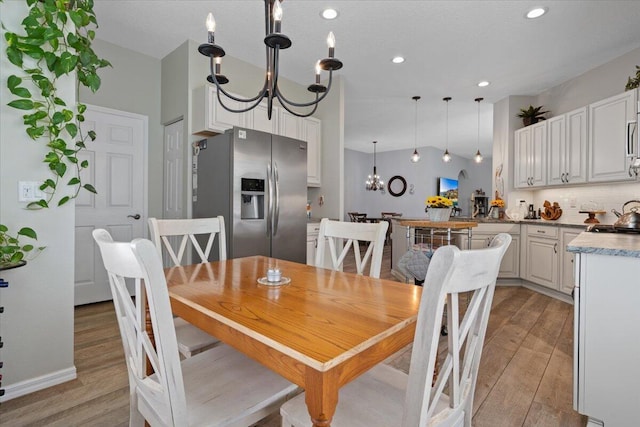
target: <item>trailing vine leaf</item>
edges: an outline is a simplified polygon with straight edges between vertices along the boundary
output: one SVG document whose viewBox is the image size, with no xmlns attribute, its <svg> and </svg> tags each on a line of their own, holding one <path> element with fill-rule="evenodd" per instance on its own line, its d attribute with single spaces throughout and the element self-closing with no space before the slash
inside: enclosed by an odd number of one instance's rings
<svg viewBox="0 0 640 427">
<path fill-rule="evenodd" d="M 89 167 L 88 161 L 79 159 L 78 154 L 85 148 L 87 139 L 95 140 L 95 131 L 83 132 L 81 126 L 87 106 L 75 100 L 63 99 L 57 92 L 58 78 L 75 73 L 77 84 L 82 84 L 94 92 L 98 90 L 101 82 L 97 70 L 112 65 L 106 60 L 98 57 L 91 46 L 96 34 L 97 21 L 93 8 L 94 0 L 26 0 L 29 10 L 27 16 L 20 22 L 24 33 L 4 32 L 7 43 L 6 56 L 11 63 L 20 69 L 20 75 L 9 75 L 6 86 L 14 97 L 8 104 L 12 108 L 24 111 L 23 121 L 27 135 L 35 141 L 43 139 L 49 150 L 43 160 L 53 177 L 45 180 L 39 188 L 46 194 L 45 199 L 30 203 L 26 207 L 33 209 L 48 208 L 55 197 L 60 179 L 73 171 L 73 178 L 64 181 L 75 190 L 71 195 L 62 197 L 56 205 L 62 205 L 77 197 L 81 189 L 96 193 L 95 187 L 82 182 L 81 171 Z"/>
</svg>

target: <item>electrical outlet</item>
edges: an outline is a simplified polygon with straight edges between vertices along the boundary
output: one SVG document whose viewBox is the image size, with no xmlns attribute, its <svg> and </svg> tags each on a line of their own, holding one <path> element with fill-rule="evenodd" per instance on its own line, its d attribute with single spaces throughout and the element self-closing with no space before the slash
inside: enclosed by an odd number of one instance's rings
<svg viewBox="0 0 640 427">
<path fill-rule="evenodd" d="M 39 188 L 42 183 L 35 181 L 19 181 L 18 186 L 18 202 L 30 202 L 37 201 L 44 198 L 44 192 Z"/>
<path fill-rule="evenodd" d="M 577 201 L 576 197 L 571 197 L 569 200 L 570 209 L 571 208 L 576 208 L 577 206 Z"/>
</svg>

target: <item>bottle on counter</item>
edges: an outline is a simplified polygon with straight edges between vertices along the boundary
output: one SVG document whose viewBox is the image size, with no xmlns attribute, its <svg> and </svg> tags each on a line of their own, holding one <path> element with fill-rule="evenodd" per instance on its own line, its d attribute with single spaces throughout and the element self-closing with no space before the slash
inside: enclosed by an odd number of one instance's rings
<svg viewBox="0 0 640 427">
<path fill-rule="evenodd" d="M 309 199 L 307 202 L 306 209 L 307 220 L 311 218 L 311 203 Z"/>
</svg>

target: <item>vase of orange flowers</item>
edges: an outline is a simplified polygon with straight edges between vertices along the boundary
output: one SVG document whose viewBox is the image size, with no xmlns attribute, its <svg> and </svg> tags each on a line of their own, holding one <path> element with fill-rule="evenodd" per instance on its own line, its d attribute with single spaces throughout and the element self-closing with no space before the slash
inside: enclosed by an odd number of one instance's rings
<svg viewBox="0 0 640 427">
<path fill-rule="evenodd" d="M 450 217 L 453 205 L 453 201 L 451 199 L 441 196 L 430 196 L 425 201 L 426 206 L 425 211 L 427 213 L 427 217 L 429 221 L 448 221 Z"/>
<path fill-rule="evenodd" d="M 489 213 L 489 217 L 495 219 L 499 219 L 501 210 L 503 210 L 505 206 L 505 203 L 503 199 L 497 198 L 498 199 L 491 200 L 490 203 L 491 208 L 490 209 Z"/>
</svg>

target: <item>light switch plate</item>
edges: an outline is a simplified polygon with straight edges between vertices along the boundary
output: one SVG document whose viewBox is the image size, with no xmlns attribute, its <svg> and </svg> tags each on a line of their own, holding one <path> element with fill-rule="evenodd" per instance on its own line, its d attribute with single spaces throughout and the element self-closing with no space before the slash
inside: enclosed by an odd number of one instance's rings
<svg viewBox="0 0 640 427">
<path fill-rule="evenodd" d="M 30 202 L 37 201 L 44 198 L 44 192 L 39 189 L 41 183 L 36 181 L 18 181 L 18 202 Z"/>
</svg>

